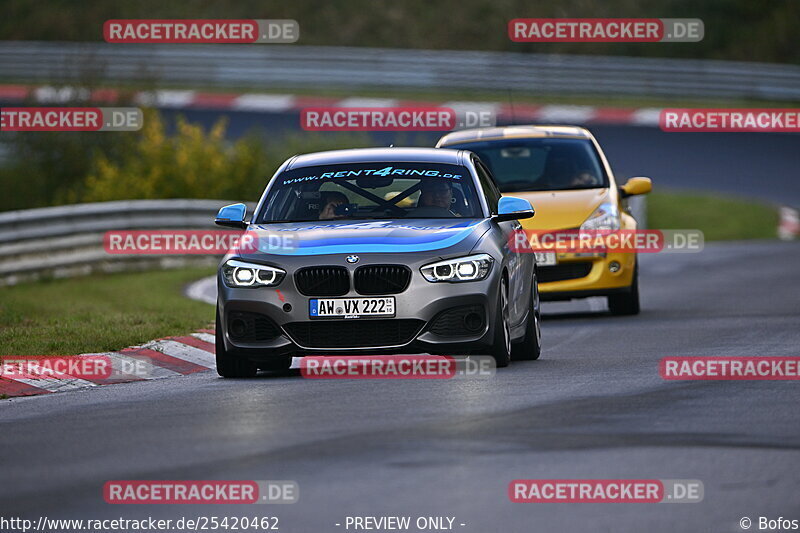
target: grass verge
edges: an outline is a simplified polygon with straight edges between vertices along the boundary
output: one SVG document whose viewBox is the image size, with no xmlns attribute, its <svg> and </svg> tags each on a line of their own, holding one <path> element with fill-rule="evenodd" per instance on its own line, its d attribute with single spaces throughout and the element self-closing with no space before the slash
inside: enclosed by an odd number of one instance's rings
<svg viewBox="0 0 800 533">
<path fill-rule="evenodd" d="M 214 321 L 214 306 L 184 298 L 183 291 L 185 285 L 204 276 L 212 275 L 214 271 L 208 268 L 187 269 L 134 273 L 106 274 L 81 278 L 57 280 L 0 288 L 0 355 L 65 355 L 116 350 L 165 336 L 184 334 L 206 327 Z"/>
<path fill-rule="evenodd" d="M 648 227 L 654 229 L 698 229 L 704 232 L 705 241 L 726 240 L 764 239 L 776 238 L 776 231 L 778 223 L 778 213 L 775 207 L 758 201 L 717 195 L 682 192 L 658 192 L 647 195 Z"/>
</svg>

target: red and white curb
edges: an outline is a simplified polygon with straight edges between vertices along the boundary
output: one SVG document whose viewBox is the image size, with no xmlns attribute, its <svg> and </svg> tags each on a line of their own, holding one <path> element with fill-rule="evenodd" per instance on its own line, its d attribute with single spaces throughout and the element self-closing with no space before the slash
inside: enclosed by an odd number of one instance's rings
<svg viewBox="0 0 800 533">
<path fill-rule="evenodd" d="M 75 358 L 105 356 L 111 360 L 113 365 L 122 368 L 136 368 L 142 373 L 135 375 L 117 375 L 111 378 L 79 378 L 65 374 L 58 374 L 51 370 L 40 376 L 30 372 L 24 377 L 0 377 L 0 396 L 6 397 L 29 396 L 76 390 L 111 384 L 168 378 L 206 371 L 215 367 L 215 339 L 213 330 L 202 330 L 191 335 L 171 337 L 152 341 L 140 346 L 131 347 L 115 352 L 76 355 Z"/>
<path fill-rule="evenodd" d="M 143 91 L 131 93 L 114 89 L 90 89 L 79 87 L 26 86 L 22 85 L 0 85 L 0 102 L 31 102 L 39 104 L 65 104 L 83 100 L 99 103 L 117 103 L 123 95 L 130 97 L 138 105 L 169 109 L 195 109 L 240 111 L 270 113 L 298 112 L 307 107 L 415 107 L 428 106 L 450 108 L 456 111 L 491 111 L 499 121 L 518 123 L 532 122 L 584 124 L 609 124 L 658 127 L 661 108 L 631 108 L 599 107 L 584 105 L 537 105 L 479 101 L 459 101 L 429 102 L 383 98 L 363 98 L 359 97 L 339 98 L 259 93 L 212 93 L 188 90 L 169 90 Z"/>
<path fill-rule="evenodd" d="M 797 210 L 790 207 L 785 206 L 779 208 L 779 215 L 780 217 L 778 229 L 778 235 L 781 240 L 792 240 L 800 236 L 800 211 Z"/>
</svg>

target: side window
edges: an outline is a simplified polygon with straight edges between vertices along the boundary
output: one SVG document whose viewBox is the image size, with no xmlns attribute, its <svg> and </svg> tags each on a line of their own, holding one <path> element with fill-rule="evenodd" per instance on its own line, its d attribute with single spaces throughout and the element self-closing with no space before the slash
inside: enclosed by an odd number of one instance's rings
<svg viewBox="0 0 800 533">
<path fill-rule="evenodd" d="M 481 188 L 482 188 L 487 200 L 491 214 L 496 214 L 498 209 L 498 205 L 501 195 L 495 184 L 491 175 L 484 165 L 479 159 L 475 158 L 473 161 L 475 164 Z"/>
</svg>

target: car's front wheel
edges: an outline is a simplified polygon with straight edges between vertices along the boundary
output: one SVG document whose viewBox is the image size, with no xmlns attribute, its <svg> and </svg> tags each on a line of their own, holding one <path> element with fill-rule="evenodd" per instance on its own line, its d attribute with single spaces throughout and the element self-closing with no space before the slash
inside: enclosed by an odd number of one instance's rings
<svg viewBox="0 0 800 533">
<path fill-rule="evenodd" d="M 495 360 L 497 369 L 508 366 L 511 360 L 511 335 L 509 323 L 509 313 L 508 290 L 507 283 L 504 278 L 501 283 L 500 292 L 496 309 L 496 317 L 494 327 L 494 341 L 492 346 L 491 353 Z"/>
<path fill-rule="evenodd" d="M 252 377 L 256 375 L 258 370 L 255 364 L 244 358 L 235 356 L 227 352 L 224 343 L 219 310 L 217 308 L 216 317 L 215 337 L 216 367 L 219 376 L 227 378 L 239 378 Z"/>
<path fill-rule="evenodd" d="M 531 299 L 531 305 L 526 322 L 526 332 L 521 342 L 512 344 L 512 360 L 536 360 L 540 357 L 541 349 L 541 324 L 540 301 L 538 287 L 538 282 L 534 279 L 534 290 Z"/>
<path fill-rule="evenodd" d="M 608 304 L 610 312 L 614 315 L 637 315 L 640 311 L 640 307 L 638 285 L 638 264 L 634 269 L 633 280 L 630 289 L 622 293 L 608 296 Z"/>
</svg>

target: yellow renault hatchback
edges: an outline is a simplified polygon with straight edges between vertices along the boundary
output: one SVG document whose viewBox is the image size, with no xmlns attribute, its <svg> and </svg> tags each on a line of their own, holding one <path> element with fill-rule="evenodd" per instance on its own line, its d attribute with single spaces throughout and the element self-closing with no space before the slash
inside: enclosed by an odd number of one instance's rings
<svg viewBox="0 0 800 533">
<path fill-rule="evenodd" d="M 524 230 L 636 230 L 637 222 L 630 214 L 625 199 L 629 196 L 648 193 L 651 189 L 651 179 L 642 177 L 631 178 L 619 188 L 606 158 L 592 134 L 584 128 L 569 126 L 508 126 L 457 131 L 443 136 L 436 145 L 440 148 L 463 149 L 476 153 L 489 170 L 501 192 L 529 200 L 535 209 L 535 217 L 522 221 Z M 537 258 L 540 293 L 543 300 L 565 300 L 595 296 L 607 296 L 610 311 L 614 314 L 629 315 L 639 313 L 639 298 L 636 254 L 619 252 L 597 253 L 571 253 L 537 252 Z"/>
</svg>

